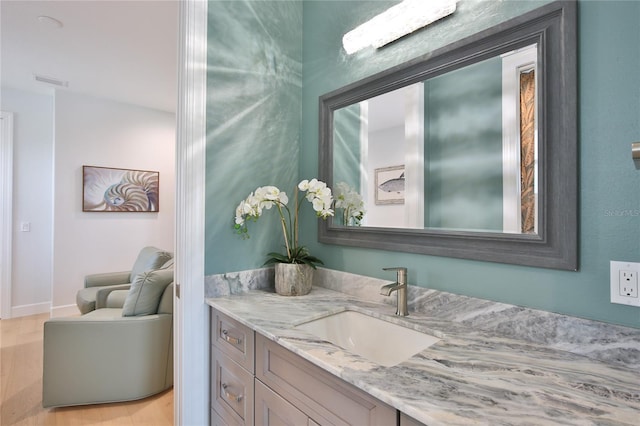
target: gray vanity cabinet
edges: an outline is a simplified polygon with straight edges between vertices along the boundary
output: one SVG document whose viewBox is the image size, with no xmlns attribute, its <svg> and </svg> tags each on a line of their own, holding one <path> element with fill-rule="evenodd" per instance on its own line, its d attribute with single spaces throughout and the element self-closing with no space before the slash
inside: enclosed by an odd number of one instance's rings
<svg viewBox="0 0 640 426">
<path fill-rule="evenodd" d="M 278 425 L 301 426 L 338 425 L 342 426 L 353 425 L 389 426 L 398 424 L 397 411 L 393 408 L 331 374 L 229 317 L 212 308 L 211 313 L 211 425 L 239 425 L 274 426 Z"/>
</svg>

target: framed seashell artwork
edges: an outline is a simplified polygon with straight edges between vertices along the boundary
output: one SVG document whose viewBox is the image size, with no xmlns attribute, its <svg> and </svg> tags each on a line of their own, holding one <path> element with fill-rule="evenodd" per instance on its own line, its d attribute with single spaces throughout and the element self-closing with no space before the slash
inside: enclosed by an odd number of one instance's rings
<svg viewBox="0 0 640 426">
<path fill-rule="evenodd" d="M 83 198 L 82 212 L 159 212 L 159 171 L 149 171 L 90 166 L 83 166 Z"/>
</svg>

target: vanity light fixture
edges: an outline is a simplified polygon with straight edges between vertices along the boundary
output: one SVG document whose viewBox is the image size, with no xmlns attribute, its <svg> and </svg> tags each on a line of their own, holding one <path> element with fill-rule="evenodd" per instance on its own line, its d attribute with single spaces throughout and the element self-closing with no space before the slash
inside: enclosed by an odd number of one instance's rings
<svg viewBox="0 0 640 426">
<path fill-rule="evenodd" d="M 405 0 L 357 27 L 343 36 L 343 46 L 348 55 L 371 46 L 378 48 L 451 14 L 456 10 L 456 0 Z"/>
</svg>

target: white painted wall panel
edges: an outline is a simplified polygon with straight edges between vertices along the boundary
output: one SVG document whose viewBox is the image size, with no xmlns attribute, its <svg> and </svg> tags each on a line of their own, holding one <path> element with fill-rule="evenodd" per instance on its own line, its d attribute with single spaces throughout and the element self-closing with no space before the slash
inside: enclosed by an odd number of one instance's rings
<svg viewBox="0 0 640 426">
<path fill-rule="evenodd" d="M 175 114 L 167 113 L 58 90 L 55 97 L 55 150 L 53 276 L 52 304 L 55 315 L 68 313 L 75 304 L 75 294 L 82 286 L 83 278 L 86 274 L 130 269 L 140 249 L 145 246 L 152 245 L 172 251 L 174 246 L 175 189 Z M 110 213 L 82 212 L 82 165 L 149 170 L 160 171 L 160 211 L 156 213 Z"/>
</svg>

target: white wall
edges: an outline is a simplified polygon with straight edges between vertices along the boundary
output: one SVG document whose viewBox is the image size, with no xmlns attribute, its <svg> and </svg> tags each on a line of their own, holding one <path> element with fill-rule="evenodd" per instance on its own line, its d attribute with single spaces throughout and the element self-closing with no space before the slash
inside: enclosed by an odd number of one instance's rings
<svg viewBox="0 0 640 426">
<path fill-rule="evenodd" d="M 175 114 L 104 100 L 58 90 L 55 97 L 55 152 L 53 266 L 52 315 L 57 316 L 75 313 L 75 293 L 82 287 L 83 277 L 89 273 L 129 270 L 139 250 L 146 245 L 152 245 L 172 251 L 174 246 L 175 128 Z M 82 212 L 82 165 L 87 165 L 160 171 L 160 211 L 156 213 L 98 213 Z"/>
<path fill-rule="evenodd" d="M 395 227 L 406 227 L 405 220 L 405 208 L 404 204 L 397 204 L 375 205 L 375 169 L 379 168 L 403 165 L 405 164 L 405 132 L 404 125 L 369 132 L 369 147 L 368 168 L 367 173 L 371 180 L 369 185 L 367 185 L 369 203 L 366 207 L 366 211 L 364 224 L 368 226 Z"/>
<path fill-rule="evenodd" d="M 50 304 L 52 276 L 52 247 L 53 139 L 53 97 L 2 87 L 2 110 L 14 113 L 13 218 L 11 317 L 48 312 Z M 30 232 L 20 232 L 22 222 L 30 223 Z"/>
</svg>

